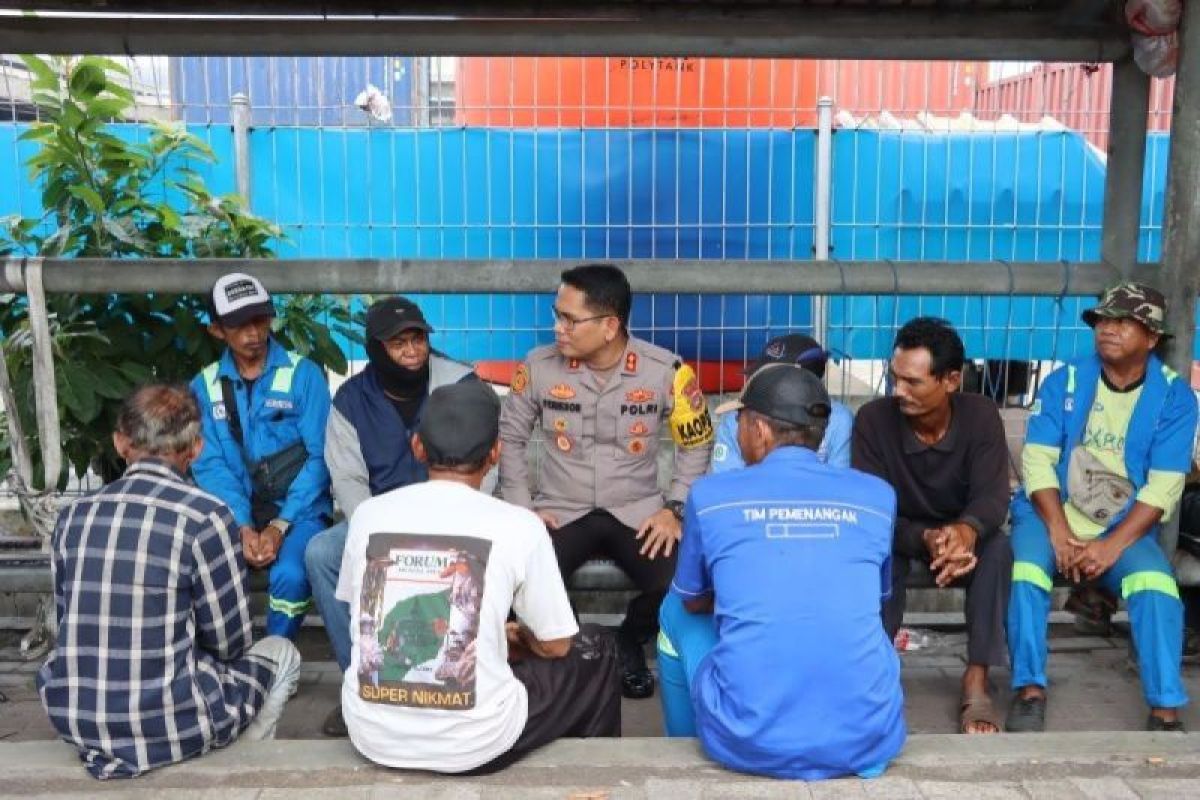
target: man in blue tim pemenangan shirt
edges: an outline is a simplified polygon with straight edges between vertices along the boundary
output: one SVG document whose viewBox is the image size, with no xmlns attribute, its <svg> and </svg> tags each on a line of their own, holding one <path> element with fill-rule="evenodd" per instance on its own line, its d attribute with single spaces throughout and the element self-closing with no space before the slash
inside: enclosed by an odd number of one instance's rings
<svg viewBox="0 0 1200 800">
<path fill-rule="evenodd" d="M 902 748 L 906 735 L 898 658 L 879 621 L 882 595 L 887 588 L 896 495 L 886 482 L 855 470 L 821 464 L 815 451 L 824 434 L 832 404 L 818 377 L 796 365 L 778 364 L 757 370 L 738 399 L 718 411 L 738 410 L 738 442 L 748 468 L 705 477 L 694 483 L 687 501 L 676 575 L 660 613 L 659 661 L 667 736 L 698 736 L 708 755 L 730 769 L 785 778 L 810 780 L 852 775 L 877 777 Z"/>
</svg>

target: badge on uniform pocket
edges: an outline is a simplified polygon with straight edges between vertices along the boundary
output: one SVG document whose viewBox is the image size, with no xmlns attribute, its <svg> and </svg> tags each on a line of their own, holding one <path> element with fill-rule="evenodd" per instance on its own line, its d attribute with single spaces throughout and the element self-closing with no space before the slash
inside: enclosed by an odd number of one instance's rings
<svg viewBox="0 0 1200 800">
<path fill-rule="evenodd" d="M 565 453 L 570 451 L 573 446 L 571 439 L 564 433 L 559 433 L 555 438 L 555 443 L 559 450 Z"/>
<path fill-rule="evenodd" d="M 568 422 L 566 418 L 559 417 L 554 420 L 553 425 L 555 430 L 561 433 L 566 431 L 568 427 Z"/>
<path fill-rule="evenodd" d="M 650 432 L 649 428 L 643 421 L 638 420 L 630 427 L 629 432 L 631 436 L 647 436 Z"/>
<path fill-rule="evenodd" d="M 640 455 L 646 451 L 646 440 L 635 438 L 630 441 L 627 448 L 629 453 L 633 455 Z"/>
</svg>

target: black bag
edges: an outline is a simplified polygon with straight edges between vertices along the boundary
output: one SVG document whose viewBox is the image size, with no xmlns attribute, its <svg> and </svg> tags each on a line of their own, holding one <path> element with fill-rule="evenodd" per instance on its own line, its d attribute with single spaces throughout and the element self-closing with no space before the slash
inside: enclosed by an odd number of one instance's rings
<svg viewBox="0 0 1200 800">
<path fill-rule="evenodd" d="M 238 445 L 250 476 L 252 489 L 251 502 L 251 515 L 255 528 L 261 530 L 279 515 L 281 501 L 285 498 L 291 485 L 308 460 L 308 452 L 303 442 L 299 441 L 255 462 L 247 458 L 241 424 L 231 380 L 225 376 L 221 379 L 222 395 L 231 434 Z"/>
</svg>

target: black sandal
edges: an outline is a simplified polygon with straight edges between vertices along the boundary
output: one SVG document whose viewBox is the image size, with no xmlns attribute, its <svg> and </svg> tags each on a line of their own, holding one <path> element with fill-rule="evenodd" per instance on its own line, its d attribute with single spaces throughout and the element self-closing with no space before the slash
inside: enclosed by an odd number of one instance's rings
<svg viewBox="0 0 1200 800">
<path fill-rule="evenodd" d="M 1005 731 L 1012 733 L 1025 733 L 1044 732 L 1045 725 L 1046 700 L 1045 696 L 1025 698 L 1018 696 L 1013 699 L 1006 718 Z"/>
<path fill-rule="evenodd" d="M 1169 721 L 1151 713 L 1148 717 L 1146 725 L 1146 730 L 1150 732 L 1173 732 L 1184 733 L 1186 732 L 1182 722 L 1179 718 Z"/>
</svg>

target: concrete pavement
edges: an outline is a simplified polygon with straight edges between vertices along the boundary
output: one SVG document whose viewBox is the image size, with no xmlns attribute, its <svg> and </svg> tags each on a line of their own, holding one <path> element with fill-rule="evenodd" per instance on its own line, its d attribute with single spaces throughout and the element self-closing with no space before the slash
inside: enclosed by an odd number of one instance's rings
<svg viewBox="0 0 1200 800">
<path fill-rule="evenodd" d="M 466 778 L 386 770 L 362 760 L 346 742 L 296 741 L 242 744 L 129 781 L 98 782 L 87 776 L 69 748 L 48 741 L 0 745 L 0 795 L 18 797 L 212 798 L 222 800 L 312 797 L 351 800 L 388 796 L 472 800 L 476 798 L 572 798 L 576 800 L 668 798 L 972 798 L 1183 798 L 1200 793 L 1200 735 L 1115 733 L 1077 733 L 982 737 L 915 735 L 885 777 L 873 780 L 848 779 L 809 784 L 765 779 L 727 772 L 706 759 L 693 739 L 561 740 L 494 776 Z"/>
</svg>

